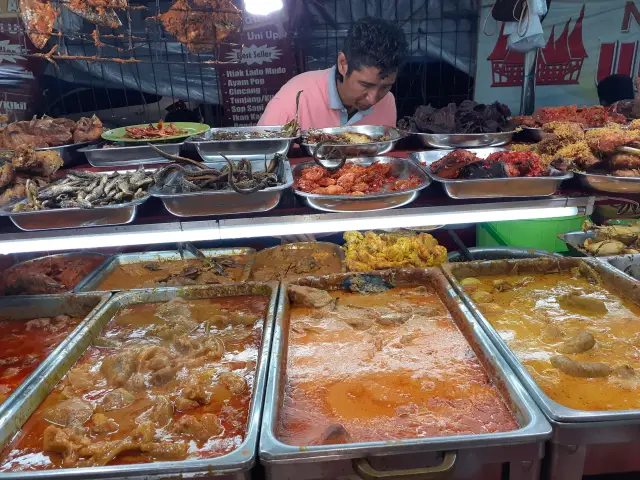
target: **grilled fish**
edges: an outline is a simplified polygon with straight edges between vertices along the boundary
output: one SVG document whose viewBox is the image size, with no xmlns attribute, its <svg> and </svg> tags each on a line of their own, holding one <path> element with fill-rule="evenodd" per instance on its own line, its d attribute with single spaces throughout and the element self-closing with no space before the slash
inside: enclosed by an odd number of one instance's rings
<svg viewBox="0 0 640 480">
<path fill-rule="evenodd" d="M 29 38 L 35 47 L 40 50 L 44 48 L 52 33 L 55 20 L 57 16 L 57 12 L 49 0 L 20 0 L 19 5 L 20 15 L 28 34 Z"/>
<path fill-rule="evenodd" d="M 90 4 L 91 2 L 83 0 L 73 0 L 63 3 L 65 7 L 72 12 L 91 23 L 108 28 L 119 28 L 122 24 L 118 16 L 113 8 L 96 8 Z M 120 5 L 122 2 L 117 0 L 111 3 Z M 122 6 L 126 6 L 126 2 Z"/>
</svg>

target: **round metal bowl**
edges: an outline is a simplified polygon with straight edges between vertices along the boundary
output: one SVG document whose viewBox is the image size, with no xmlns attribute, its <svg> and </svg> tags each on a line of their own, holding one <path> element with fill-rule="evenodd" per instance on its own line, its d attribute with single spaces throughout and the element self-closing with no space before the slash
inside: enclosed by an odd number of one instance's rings
<svg viewBox="0 0 640 480">
<path fill-rule="evenodd" d="M 544 250 L 510 247 L 474 247 L 468 249 L 474 260 L 498 260 L 511 259 L 534 258 L 563 257 L 561 255 Z M 457 262 L 463 262 L 467 261 L 459 250 L 448 253 L 448 262 L 452 263 Z"/>
<path fill-rule="evenodd" d="M 417 137 L 425 147 L 434 148 L 467 148 L 492 147 L 504 145 L 512 141 L 514 130 L 509 132 L 489 133 L 461 134 L 440 134 L 416 133 L 406 132 L 407 135 L 413 135 Z"/>
<path fill-rule="evenodd" d="M 339 134 L 347 132 L 359 133 L 371 136 L 388 136 L 389 140 L 378 142 L 371 142 L 359 144 L 354 144 L 340 145 L 328 143 L 323 144 L 322 149 L 330 149 L 332 157 L 345 156 L 349 158 L 354 157 L 371 157 L 384 154 L 394 149 L 397 142 L 405 136 L 399 129 L 382 126 L 346 126 L 318 129 L 314 129 L 314 132 L 330 134 Z M 303 131 L 302 136 L 303 140 L 301 145 L 304 150 L 309 156 L 313 156 L 316 144 L 307 143 L 307 139 L 308 131 Z"/>
</svg>

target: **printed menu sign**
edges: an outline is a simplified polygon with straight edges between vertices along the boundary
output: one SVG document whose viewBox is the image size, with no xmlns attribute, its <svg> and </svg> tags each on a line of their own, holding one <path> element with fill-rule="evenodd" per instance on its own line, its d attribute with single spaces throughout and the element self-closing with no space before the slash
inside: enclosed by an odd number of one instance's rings
<svg viewBox="0 0 640 480">
<path fill-rule="evenodd" d="M 219 81 L 224 108 L 223 123 L 227 126 L 242 126 L 255 125 L 260 118 L 268 102 L 277 92 L 294 74 L 294 61 L 286 28 L 287 22 L 286 14 L 284 10 L 268 16 L 254 16 L 245 14 L 243 31 L 237 45 L 222 49 L 221 59 L 228 62 L 239 61 L 237 64 L 219 65 L 218 70 Z"/>
</svg>

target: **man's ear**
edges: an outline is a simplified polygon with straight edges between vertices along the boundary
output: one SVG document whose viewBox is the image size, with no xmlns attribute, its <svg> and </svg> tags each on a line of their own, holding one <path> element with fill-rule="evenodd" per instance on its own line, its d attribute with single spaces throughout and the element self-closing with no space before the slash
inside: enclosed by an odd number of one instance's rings
<svg viewBox="0 0 640 480">
<path fill-rule="evenodd" d="M 348 64 L 347 59 L 344 53 L 340 52 L 338 55 L 337 66 L 338 72 L 344 77 L 346 77 L 348 70 Z"/>
</svg>

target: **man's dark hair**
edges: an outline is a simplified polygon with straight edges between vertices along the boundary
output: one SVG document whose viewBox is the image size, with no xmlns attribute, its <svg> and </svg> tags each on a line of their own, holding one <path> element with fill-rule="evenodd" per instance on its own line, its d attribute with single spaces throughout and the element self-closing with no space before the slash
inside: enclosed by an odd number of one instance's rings
<svg viewBox="0 0 640 480">
<path fill-rule="evenodd" d="M 597 86 L 597 92 L 601 104 L 605 106 L 609 106 L 618 101 L 622 100 L 633 99 L 634 97 L 634 92 L 633 81 L 629 75 L 615 74 L 606 77 L 599 82 Z"/>
<path fill-rule="evenodd" d="M 385 76 L 398 71 L 407 53 L 407 44 L 404 31 L 394 24 L 379 18 L 366 17 L 354 23 L 349 30 L 342 51 L 347 58 L 348 66 L 347 76 L 353 71 L 358 70 L 363 67 L 374 67 L 380 70 L 380 74 Z M 343 81 L 342 75 L 336 70 L 338 80 Z"/>
</svg>

